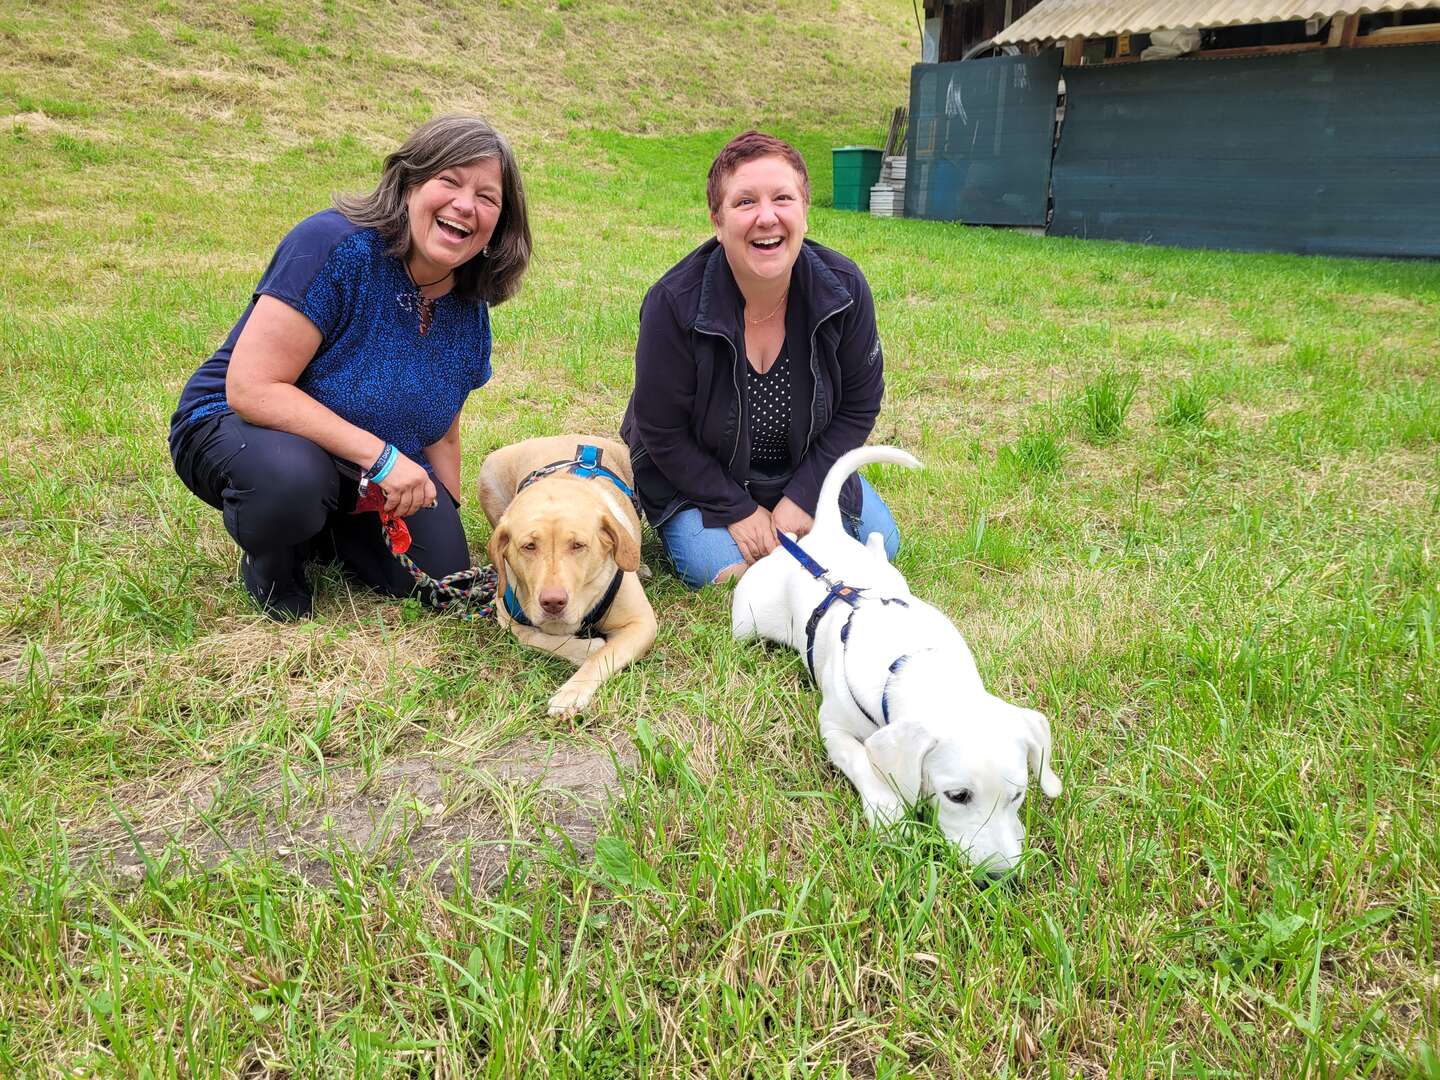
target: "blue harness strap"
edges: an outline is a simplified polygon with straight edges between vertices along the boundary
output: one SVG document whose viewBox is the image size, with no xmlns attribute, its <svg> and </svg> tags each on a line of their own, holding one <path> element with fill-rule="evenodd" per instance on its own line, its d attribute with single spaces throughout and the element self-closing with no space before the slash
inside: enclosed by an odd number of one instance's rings
<svg viewBox="0 0 1440 1080">
<path fill-rule="evenodd" d="M 593 637 L 597 624 L 602 620 L 612 604 L 622 584 L 624 571 L 617 570 L 606 591 L 597 603 L 582 619 L 574 636 L 585 637 Z M 522 626 L 533 627 L 534 625 L 525 614 L 511 585 L 507 582 L 503 600 L 506 611 L 513 620 Z"/>
<path fill-rule="evenodd" d="M 575 456 L 572 460 L 555 462 L 537 469 L 526 475 L 517 485 L 516 494 L 538 480 L 559 472 L 563 472 L 585 478 L 601 477 L 613 483 L 639 511 L 637 495 L 631 486 L 612 470 L 602 463 L 603 449 L 594 445 L 582 444 L 577 447 Z"/>
<path fill-rule="evenodd" d="M 852 623 L 864 590 L 831 580 L 826 570 L 796 543 L 782 533 L 776 533 L 780 544 L 813 577 L 827 586 L 827 593 L 810 615 L 806 625 L 806 663 L 812 679 L 816 680 L 813 655 L 816 636 L 819 624 L 836 599 L 842 600 L 852 608 L 840 633 L 842 649 L 841 663 L 843 672 L 845 668 L 845 655 L 843 648 L 848 642 Z M 910 658 L 910 654 L 903 654 L 889 665 L 889 675 L 882 690 L 882 721 L 878 723 L 850 690 L 852 700 L 863 716 L 876 728 L 889 723 L 889 692 L 891 680 Z M 896 597 L 877 597 L 883 605 L 897 604 L 903 607 L 909 606 L 903 599 Z M 847 673 L 845 679 L 847 690 L 850 685 Z"/>
<path fill-rule="evenodd" d="M 820 565 L 794 541 L 792 541 L 784 532 L 777 532 L 777 538 L 781 546 L 795 558 L 807 572 L 817 579 L 824 579 L 828 571 Z"/>
<path fill-rule="evenodd" d="M 852 607 L 852 618 L 854 608 L 857 604 L 860 596 L 860 590 L 842 584 L 832 585 L 821 603 L 812 611 L 806 626 L 806 663 L 813 680 L 815 676 L 813 653 L 817 629 L 820 622 L 835 599 L 841 599 Z"/>
<path fill-rule="evenodd" d="M 839 599 L 850 605 L 853 610 L 858 603 L 862 590 L 829 579 L 827 570 L 819 565 L 813 558 L 782 532 L 777 532 L 777 537 L 781 546 L 794 557 L 810 575 L 828 586 L 827 594 L 811 613 L 806 625 L 806 663 L 813 680 L 815 676 L 813 655 L 816 632 L 820 622 L 835 600 Z M 848 637 L 848 619 L 845 633 Z"/>
<path fill-rule="evenodd" d="M 897 658 L 889 667 L 889 673 L 882 691 L 881 703 L 883 724 L 888 725 L 890 721 L 889 714 L 889 694 L 891 680 L 910 659 L 909 653 Z"/>
</svg>

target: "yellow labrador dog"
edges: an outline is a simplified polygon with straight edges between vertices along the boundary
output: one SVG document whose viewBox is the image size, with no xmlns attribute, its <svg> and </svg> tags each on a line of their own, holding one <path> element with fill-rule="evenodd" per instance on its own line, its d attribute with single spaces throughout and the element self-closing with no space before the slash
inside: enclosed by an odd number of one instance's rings
<svg viewBox="0 0 1440 1080">
<path fill-rule="evenodd" d="M 548 702 L 550 715 L 572 715 L 587 707 L 596 689 L 609 675 L 650 651 L 658 626 L 637 574 L 640 564 L 640 521 L 631 496 L 634 480 L 627 448 L 615 441 L 579 435 L 534 438 L 495 450 L 482 463 L 479 485 L 480 504 L 493 527 L 488 555 L 498 574 L 496 616 L 524 644 L 568 659 L 579 668 Z"/>
</svg>

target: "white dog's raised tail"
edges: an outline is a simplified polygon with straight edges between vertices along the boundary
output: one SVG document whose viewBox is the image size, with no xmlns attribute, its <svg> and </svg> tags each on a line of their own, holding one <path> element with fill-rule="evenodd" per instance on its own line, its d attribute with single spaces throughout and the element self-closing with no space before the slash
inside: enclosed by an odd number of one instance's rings
<svg viewBox="0 0 1440 1080">
<path fill-rule="evenodd" d="M 828 472 L 818 496 L 813 528 L 818 531 L 840 531 L 842 526 L 838 501 L 843 484 L 850 474 L 865 465 L 875 463 L 899 464 L 911 468 L 923 468 L 922 463 L 911 454 L 896 447 L 886 445 L 860 446 L 841 456 Z"/>
</svg>

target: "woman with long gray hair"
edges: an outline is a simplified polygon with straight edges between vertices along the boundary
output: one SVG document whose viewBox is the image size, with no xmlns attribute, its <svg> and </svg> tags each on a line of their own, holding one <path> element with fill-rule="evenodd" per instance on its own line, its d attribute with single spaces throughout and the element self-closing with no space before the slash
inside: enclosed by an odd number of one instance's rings
<svg viewBox="0 0 1440 1080">
<path fill-rule="evenodd" d="M 187 382 L 172 421 L 169 444 L 178 475 L 190 490 L 223 513 L 224 525 L 241 549 L 240 580 L 263 613 L 280 620 L 307 617 L 312 607 L 305 565 L 312 557 L 337 557 L 362 582 L 386 594 L 411 594 L 414 581 L 384 546 L 374 515 L 353 515 L 360 486 L 378 485 L 388 510 L 406 519 L 413 541 L 409 554 L 424 572 L 437 579 L 471 565 L 459 513 L 461 408 L 468 395 L 490 377 L 490 307 L 514 296 L 531 256 L 531 239 L 521 178 L 509 145 L 488 123 L 476 117 L 453 114 L 428 121 L 385 161 L 379 183 L 371 194 L 337 198 L 335 207 L 306 218 L 285 236 L 228 339 Z"/>
</svg>

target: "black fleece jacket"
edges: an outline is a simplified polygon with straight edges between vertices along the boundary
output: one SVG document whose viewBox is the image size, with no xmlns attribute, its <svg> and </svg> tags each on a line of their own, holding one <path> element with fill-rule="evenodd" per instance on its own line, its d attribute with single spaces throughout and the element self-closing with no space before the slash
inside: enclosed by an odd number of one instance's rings
<svg viewBox="0 0 1440 1080">
<path fill-rule="evenodd" d="M 724 527 L 748 517 L 760 504 L 770 510 L 784 495 L 812 515 L 825 474 L 840 455 L 863 444 L 873 427 L 883 396 L 883 361 L 870 289 L 858 266 L 840 253 L 806 240 L 793 268 L 785 324 L 793 375 L 790 444 L 791 476 L 775 481 L 750 477 L 750 419 L 745 400 L 743 299 L 720 244 L 712 238 L 687 256 L 651 287 L 641 306 L 635 384 L 620 432 L 631 452 L 638 493 L 648 519 L 657 527 L 682 508 L 698 507 L 706 527 Z M 852 476 L 841 493 L 841 510 L 857 516 L 861 502 L 858 481 Z"/>
</svg>

